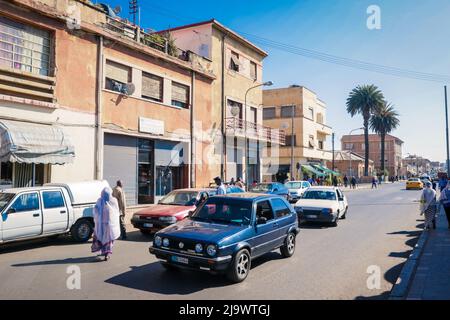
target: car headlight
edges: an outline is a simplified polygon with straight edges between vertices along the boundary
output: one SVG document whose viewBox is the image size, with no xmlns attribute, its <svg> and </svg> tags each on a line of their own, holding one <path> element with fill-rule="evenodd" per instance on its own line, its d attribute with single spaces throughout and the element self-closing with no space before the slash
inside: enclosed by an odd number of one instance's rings
<svg viewBox="0 0 450 320">
<path fill-rule="evenodd" d="M 159 220 L 163 222 L 171 223 L 175 223 L 177 221 L 176 217 L 170 216 L 162 216 L 164 217 L 160 217 Z"/>
<path fill-rule="evenodd" d="M 208 255 L 211 256 L 211 257 L 216 255 L 217 251 L 217 249 L 215 245 L 209 245 L 207 246 L 207 250 L 206 250 Z"/>
<path fill-rule="evenodd" d="M 162 242 L 162 238 L 160 236 L 156 236 L 154 240 L 154 244 L 159 247 L 160 245 L 161 247 Z"/>
<path fill-rule="evenodd" d="M 201 253 L 203 251 L 203 247 L 202 244 L 196 244 L 195 249 L 195 250 L 197 253 Z"/>
<path fill-rule="evenodd" d="M 165 247 L 168 247 L 170 243 L 169 239 L 165 238 L 164 237 L 162 244 L 163 242 L 163 246 Z"/>
</svg>

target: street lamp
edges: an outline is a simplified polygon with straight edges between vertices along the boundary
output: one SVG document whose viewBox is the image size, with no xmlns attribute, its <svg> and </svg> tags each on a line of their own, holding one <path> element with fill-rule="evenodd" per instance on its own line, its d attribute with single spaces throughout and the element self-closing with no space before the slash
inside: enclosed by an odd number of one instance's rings
<svg viewBox="0 0 450 320">
<path fill-rule="evenodd" d="M 247 184 L 249 184 L 248 175 L 248 151 L 247 130 L 247 97 L 249 92 L 254 89 L 264 86 L 272 86 L 274 82 L 270 81 L 268 81 L 254 86 L 248 89 L 247 90 L 245 94 L 244 105 L 244 122 L 245 142 L 245 168 Z"/>
<path fill-rule="evenodd" d="M 351 176 L 353 176 L 352 159 L 352 153 L 353 147 L 353 143 L 351 143 L 351 147 L 349 155 L 350 160 L 349 163 L 350 168 L 349 166 L 350 177 Z M 363 127 L 359 127 L 361 128 L 357 128 L 350 131 L 349 136 L 351 136 L 353 132 L 360 130 L 364 130 L 365 128 Z"/>
</svg>

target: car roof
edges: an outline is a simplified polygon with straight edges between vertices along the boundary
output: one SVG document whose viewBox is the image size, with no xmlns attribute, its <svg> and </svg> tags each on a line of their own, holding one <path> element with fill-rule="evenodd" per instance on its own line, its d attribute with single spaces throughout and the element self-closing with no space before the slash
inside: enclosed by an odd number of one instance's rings
<svg viewBox="0 0 450 320">
<path fill-rule="evenodd" d="M 292 181 L 285 182 L 287 183 L 304 183 L 302 182 L 310 183 L 308 181 L 304 180 L 296 180 Z"/>
<path fill-rule="evenodd" d="M 234 193 L 232 194 L 213 196 L 216 197 L 231 198 L 245 200 L 253 201 L 258 200 L 273 198 L 276 198 L 280 196 L 275 195 L 265 194 L 246 192 L 242 193 Z"/>
<path fill-rule="evenodd" d="M 210 191 L 214 191 L 217 189 L 211 188 L 185 188 L 183 189 L 178 189 L 171 191 L 174 192 L 193 192 Z"/>
<path fill-rule="evenodd" d="M 308 187 L 307 191 L 334 191 L 338 189 L 337 187 L 331 186 L 313 186 L 309 188 Z"/>
<path fill-rule="evenodd" d="M 42 191 L 49 190 L 56 190 L 56 189 L 60 190 L 61 188 L 62 187 L 48 185 L 46 186 L 26 187 L 18 188 L 14 188 L 4 189 L 0 190 L 0 193 L 11 193 L 28 192 L 39 191 L 44 190 Z"/>
</svg>

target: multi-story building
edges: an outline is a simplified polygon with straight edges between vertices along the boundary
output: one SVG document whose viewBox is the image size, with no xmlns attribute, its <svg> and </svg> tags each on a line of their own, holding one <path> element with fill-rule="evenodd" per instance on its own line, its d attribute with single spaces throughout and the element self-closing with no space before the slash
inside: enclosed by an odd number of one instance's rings
<svg viewBox="0 0 450 320">
<path fill-rule="evenodd" d="M 263 94 L 264 114 L 263 112 L 264 125 L 276 129 L 285 130 L 286 134 L 286 144 L 277 150 L 270 150 L 271 154 L 266 158 L 265 169 L 265 174 L 268 179 L 276 179 L 282 181 L 288 176 L 294 179 L 298 179 L 302 178 L 302 165 L 309 169 L 308 163 L 316 163 L 325 164 L 325 161 L 332 159 L 332 154 L 326 147 L 327 139 L 332 133 L 332 128 L 327 125 L 326 111 L 327 109 L 326 104 L 318 98 L 316 94 L 307 88 L 300 86 L 292 86 L 285 88 L 264 90 Z"/>
<path fill-rule="evenodd" d="M 407 171 L 408 175 L 413 176 L 415 176 L 423 174 L 427 174 L 431 173 L 432 167 L 432 162 L 428 159 L 425 158 L 421 156 L 413 155 L 409 155 L 403 159 L 403 163 L 407 166 L 409 170 Z"/>
<path fill-rule="evenodd" d="M 212 85 L 216 78 L 210 61 L 194 53 L 180 50 L 162 37 L 148 34 L 142 29 L 116 16 L 107 5 L 92 5 L 90 1 L 19 0 L 0 3 L 0 133 L 1 187 L 34 185 L 49 182 L 64 182 L 97 179 L 107 179 L 112 185 L 119 179 L 123 180 L 129 206 L 152 203 L 175 188 L 208 185 L 211 176 L 220 174 L 220 166 L 209 160 L 215 155 L 211 146 L 215 141 L 207 131 L 218 125 L 209 117 L 217 111 L 212 102 Z M 205 131 L 197 130 L 195 123 L 202 123 Z"/>
<path fill-rule="evenodd" d="M 401 175 L 402 163 L 402 147 L 404 142 L 400 139 L 394 136 L 387 134 L 385 140 L 385 169 L 388 170 L 389 174 L 394 176 Z M 342 150 L 349 150 L 364 157 L 365 155 L 365 145 L 364 141 L 365 139 L 363 134 L 359 135 L 344 135 L 341 139 L 341 146 Z M 381 174 L 381 139 L 379 135 L 375 134 L 369 134 L 369 159 L 373 161 L 377 174 Z"/>
<path fill-rule="evenodd" d="M 346 175 L 349 177 L 355 176 L 356 177 L 364 177 L 364 168 L 365 164 L 364 157 L 353 152 L 349 151 L 335 151 L 335 159 L 334 164 L 335 168 L 342 176 Z M 369 176 L 373 175 L 374 171 L 374 162 L 371 160 L 369 160 Z M 330 161 L 327 164 L 329 168 L 333 165 Z"/>
<path fill-rule="evenodd" d="M 262 164 L 260 160 L 263 156 L 263 151 L 268 143 L 275 145 L 284 144 L 284 133 L 263 126 L 262 106 L 263 102 L 262 94 L 263 80 L 263 61 L 267 53 L 238 34 L 214 20 L 203 22 L 174 28 L 160 32 L 170 32 L 175 40 L 177 46 L 187 51 L 195 53 L 210 61 L 213 72 L 217 77 L 212 86 L 213 111 L 206 115 L 212 119 L 214 128 L 222 133 L 223 141 L 217 141 L 215 151 L 222 165 L 221 172 L 222 177 L 227 180 L 232 178 L 243 177 L 246 182 L 260 181 L 262 177 Z"/>
</svg>

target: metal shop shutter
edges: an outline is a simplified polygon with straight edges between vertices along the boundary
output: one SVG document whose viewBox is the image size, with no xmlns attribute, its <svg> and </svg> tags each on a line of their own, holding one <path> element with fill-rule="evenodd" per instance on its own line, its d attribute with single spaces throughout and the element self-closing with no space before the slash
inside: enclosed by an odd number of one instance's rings
<svg viewBox="0 0 450 320">
<path fill-rule="evenodd" d="M 105 133 L 104 140 L 104 160 L 103 177 L 110 183 L 111 187 L 115 186 L 117 180 L 122 180 L 123 183 L 127 201 L 127 205 L 136 205 L 137 203 L 137 138 L 113 134 Z"/>
</svg>

